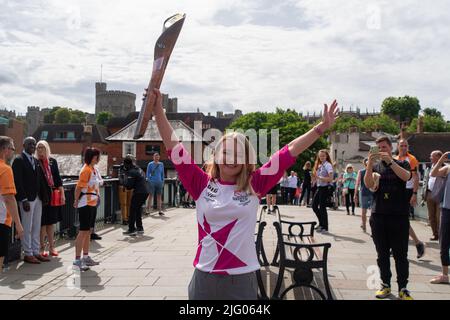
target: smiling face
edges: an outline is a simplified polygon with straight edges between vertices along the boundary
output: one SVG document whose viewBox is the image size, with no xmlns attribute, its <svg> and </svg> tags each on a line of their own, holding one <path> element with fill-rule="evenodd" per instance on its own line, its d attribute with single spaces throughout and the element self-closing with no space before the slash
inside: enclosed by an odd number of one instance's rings
<svg viewBox="0 0 450 320">
<path fill-rule="evenodd" d="M 236 177 L 240 174 L 245 163 L 245 147 L 235 139 L 227 139 L 219 146 L 216 161 L 218 165 L 221 176 L 232 177 Z"/>
<path fill-rule="evenodd" d="M 40 159 L 45 159 L 47 156 L 47 154 L 45 146 L 42 144 L 38 144 L 36 149 L 37 151 L 37 157 Z"/>
<path fill-rule="evenodd" d="M 319 151 L 319 159 L 321 163 L 324 163 L 327 159 L 327 154 L 325 152 L 321 151 L 320 153 Z"/>
</svg>

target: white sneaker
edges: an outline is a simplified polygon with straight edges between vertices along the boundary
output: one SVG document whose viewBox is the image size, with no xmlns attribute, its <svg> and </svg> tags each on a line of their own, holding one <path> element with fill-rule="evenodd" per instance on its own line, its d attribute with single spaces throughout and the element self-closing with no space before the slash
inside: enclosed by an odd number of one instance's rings
<svg viewBox="0 0 450 320">
<path fill-rule="evenodd" d="M 85 258 L 83 257 L 82 261 L 85 265 L 89 267 L 90 266 L 96 266 L 100 264 L 100 263 L 95 261 L 89 256 L 88 256 Z"/>
<path fill-rule="evenodd" d="M 76 268 L 81 271 L 86 271 L 90 269 L 84 262 L 83 260 L 75 260 L 73 263 L 73 268 Z"/>
</svg>

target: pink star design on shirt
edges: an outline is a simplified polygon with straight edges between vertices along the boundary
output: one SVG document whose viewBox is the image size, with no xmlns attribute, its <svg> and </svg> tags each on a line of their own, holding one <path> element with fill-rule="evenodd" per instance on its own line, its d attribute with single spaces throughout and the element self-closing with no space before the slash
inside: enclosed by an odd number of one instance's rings
<svg viewBox="0 0 450 320">
<path fill-rule="evenodd" d="M 200 257 L 202 249 L 202 242 L 204 238 L 210 236 L 216 241 L 216 245 L 218 250 L 219 256 L 213 270 L 213 273 L 220 274 L 229 274 L 224 270 L 228 269 L 232 269 L 247 266 L 247 265 L 231 252 L 225 248 L 225 245 L 231 232 L 238 220 L 238 218 L 215 232 L 211 233 L 211 228 L 205 216 L 204 217 L 203 227 L 198 222 L 199 237 L 199 241 L 197 253 L 194 262 L 194 267 L 198 264 Z"/>
</svg>

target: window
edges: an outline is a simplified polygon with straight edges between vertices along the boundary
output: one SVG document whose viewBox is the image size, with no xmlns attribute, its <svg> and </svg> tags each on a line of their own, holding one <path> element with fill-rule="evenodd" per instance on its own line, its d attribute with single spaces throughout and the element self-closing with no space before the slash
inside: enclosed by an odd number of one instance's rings
<svg viewBox="0 0 450 320">
<path fill-rule="evenodd" d="M 160 145 L 146 145 L 145 150 L 145 154 L 148 155 L 152 155 L 156 152 L 160 153 Z"/>
<path fill-rule="evenodd" d="M 55 140 L 76 141 L 75 140 L 75 135 L 74 131 L 58 131 L 60 132 L 56 132 Z"/>
<path fill-rule="evenodd" d="M 41 134 L 40 140 L 47 140 L 48 135 L 48 131 L 42 131 Z"/>
<path fill-rule="evenodd" d="M 122 157 L 125 158 L 126 156 L 126 155 L 130 154 L 136 157 L 136 142 L 123 142 L 123 152 Z"/>
</svg>

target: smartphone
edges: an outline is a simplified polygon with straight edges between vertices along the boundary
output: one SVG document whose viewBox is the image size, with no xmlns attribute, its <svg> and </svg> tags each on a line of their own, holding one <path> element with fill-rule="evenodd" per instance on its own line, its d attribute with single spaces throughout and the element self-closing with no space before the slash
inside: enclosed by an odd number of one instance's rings
<svg viewBox="0 0 450 320">
<path fill-rule="evenodd" d="M 450 161 L 450 152 L 447 157 Z"/>
<path fill-rule="evenodd" d="M 379 153 L 379 147 L 377 146 L 372 146 L 370 149 L 370 153 L 375 154 L 375 153 Z"/>
</svg>

